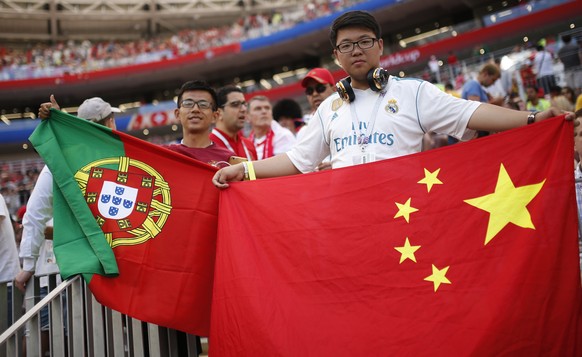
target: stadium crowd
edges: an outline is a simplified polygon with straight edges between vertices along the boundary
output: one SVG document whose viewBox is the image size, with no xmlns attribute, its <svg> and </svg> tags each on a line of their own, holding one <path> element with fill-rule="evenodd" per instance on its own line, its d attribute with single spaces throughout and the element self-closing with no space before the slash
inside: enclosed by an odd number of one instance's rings
<svg viewBox="0 0 582 357">
<path fill-rule="evenodd" d="M 328 2 L 313 1 L 294 10 L 284 12 L 256 13 L 241 17 L 233 25 L 202 29 L 185 29 L 171 36 L 157 36 L 150 39 L 123 42 L 119 41 L 112 41 L 92 43 L 88 40 L 80 42 L 70 41 L 53 45 L 39 44 L 24 49 L 0 47 L 0 81 L 60 76 L 67 74 L 77 74 L 115 67 L 161 61 L 174 58 L 271 34 L 294 26 L 300 23 L 328 15 L 364 0 L 335 0 Z"/>
</svg>

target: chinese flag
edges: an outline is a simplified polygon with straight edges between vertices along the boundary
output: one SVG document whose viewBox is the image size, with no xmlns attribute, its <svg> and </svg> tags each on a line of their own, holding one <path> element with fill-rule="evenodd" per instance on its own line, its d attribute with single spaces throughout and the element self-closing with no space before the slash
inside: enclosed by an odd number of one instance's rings
<svg viewBox="0 0 582 357">
<path fill-rule="evenodd" d="M 42 122 L 30 138 L 52 172 L 54 181 L 54 249 L 61 274 L 64 278 L 83 273 L 92 292 L 100 303 L 137 319 L 194 334 L 208 336 L 218 213 L 218 190 L 210 183 L 216 168 L 120 132 L 53 110 L 50 119 Z"/>
<path fill-rule="evenodd" d="M 210 353 L 219 356 L 582 356 L 581 292 L 573 166 L 573 125 L 560 117 L 527 127 L 428 152 L 358 166 L 284 178 L 235 183 L 221 194 L 211 328 Z"/>
</svg>

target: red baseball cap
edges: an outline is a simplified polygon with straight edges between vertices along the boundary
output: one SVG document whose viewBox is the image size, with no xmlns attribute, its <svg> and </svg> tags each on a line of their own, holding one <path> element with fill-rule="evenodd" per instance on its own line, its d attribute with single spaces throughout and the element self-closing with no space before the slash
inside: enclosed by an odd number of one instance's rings
<svg viewBox="0 0 582 357">
<path fill-rule="evenodd" d="M 335 81 L 330 71 L 324 68 L 315 68 L 310 70 L 304 78 L 301 83 L 302 87 L 306 88 L 307 84 L 306 82 L 310 77 L 319 83 L 324 84 L 329 84 L 334 87 Z"/>
</svg>

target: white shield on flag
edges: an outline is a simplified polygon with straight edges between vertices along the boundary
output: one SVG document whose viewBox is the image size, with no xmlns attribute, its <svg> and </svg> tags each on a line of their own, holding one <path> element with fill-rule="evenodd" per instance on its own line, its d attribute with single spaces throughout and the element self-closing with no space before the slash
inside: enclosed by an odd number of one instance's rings
<svg viewBox="0 0 582 357">
<path fill-rule="evenodd" d="M 104 218 L 117 220 L 126 218 L 131 214 L 134 208 L 138 192 L 138 189 L 120 184 L 110 181 L 104 181 L 98 200 L 98 208 L 100 213 Z"/>
</svg>

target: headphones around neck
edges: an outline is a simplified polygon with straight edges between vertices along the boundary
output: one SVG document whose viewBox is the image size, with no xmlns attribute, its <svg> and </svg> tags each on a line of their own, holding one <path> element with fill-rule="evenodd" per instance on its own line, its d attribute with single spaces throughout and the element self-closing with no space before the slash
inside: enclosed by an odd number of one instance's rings
<svg viewBox="0 0 582 357">
<path fill-rule="evenodd" d="M 384 90 L 388 83 L 389 75 L 387 71 L 379 67 L 380 68 L 371 69 L 367 74 L 367 81 L 370 87 L 373 91 L 378 92 Z M 355 94 L 351 85 L 351 77 L 347 77 L 343 79 L 336 83 L 336 89 L 341 98 L 345 101 L 349 103 L 355 101 Z"/>
</svg>

